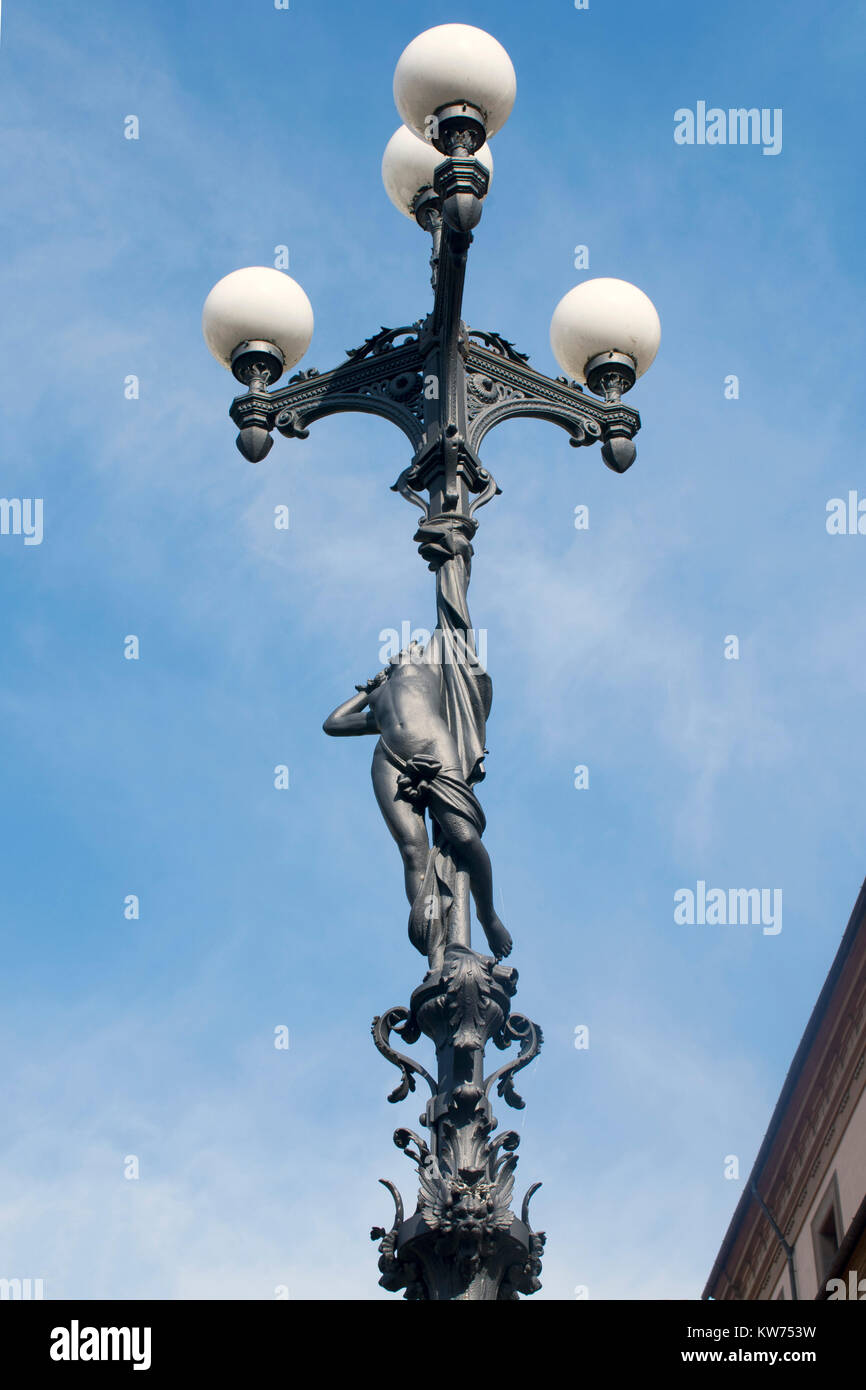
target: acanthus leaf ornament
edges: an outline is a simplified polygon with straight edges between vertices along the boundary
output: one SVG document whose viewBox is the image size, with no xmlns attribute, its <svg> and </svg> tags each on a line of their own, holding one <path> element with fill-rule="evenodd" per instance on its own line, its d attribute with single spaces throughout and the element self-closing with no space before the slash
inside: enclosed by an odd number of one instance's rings
<svg viewBox="0 0 866 1390">
<path fill-rule="evenodd" d="M 411 342 L 417 341 L 418 332 L 421 326 L 421 320 L 414 324 L 393 329 L 383 326 L 378 333 L 365 340 L 361 346 L 353 349 L 348 349 L 346 355 L 349 362 L 357 362 L 369 356 L 378 355 L 393 349 L 398 338 L 404 337 Z"/>
<path fill-rule="evenodd" d="M 529 355 L 518 351 L 512 342 L 498 334 L 482 330 L 470 329 L 468 333 L 469 338 L 478 340 L 491 351 L 515 361 L 528 363 Z"/>
</svg>

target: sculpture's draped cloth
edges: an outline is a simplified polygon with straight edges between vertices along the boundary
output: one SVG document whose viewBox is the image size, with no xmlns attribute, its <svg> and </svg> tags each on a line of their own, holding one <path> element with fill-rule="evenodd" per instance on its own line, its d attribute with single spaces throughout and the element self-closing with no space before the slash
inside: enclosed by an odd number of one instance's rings
<svg viewBox="0 0 866 1390">
<path fill-rule="evenodd" d="M 459 766 L 445 769 L 434 759 L 418 755 L 407 763 L 385 750 L 401 771 L 398 794 L 429 811 L 433 825 L 433 840 L 422 885 L 410 912 L 409 935 L 417 949 L 430 957 L 448 940 L 451 915 L 454 909 L 457 869 L 453 857 L 436 821 L 437 808 L 453 811 L 468 819 L 480 835 L 485 827 L 484 813 L 471 787 L 484 778 L 486 723 L 492 700 L 492 682 L 477 657 L 467 598 L 475 522 L 468 517 L 452 513 L 426 519 L 414 536 L 422 556 L 437 575 L 437 626 L 427 650 L 428 659 L 441 665 L 443 715 L 458 747 Z"/>
</svg>

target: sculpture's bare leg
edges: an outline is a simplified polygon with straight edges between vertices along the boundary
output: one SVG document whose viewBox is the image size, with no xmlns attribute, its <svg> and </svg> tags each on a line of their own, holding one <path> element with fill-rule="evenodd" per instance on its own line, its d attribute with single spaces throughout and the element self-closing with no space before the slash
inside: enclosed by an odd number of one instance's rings
<svg viewBox="0 0 866 1390">
<path fill-rule="evenodd" d="M 492 869 L 489 856 L 478 833 L 468 820 L 456 812 L 439 810 L 435 814 L 442 831 L 452 848 L 458 866 L 467 870 L 479 920 L 491 950 L 497 960 L 508 955 L 512 948 L 512 938 L 495 911 L 493 903 Z"/>
<path fill-rule="evenodd" d="M 391 834 L 398 846 L 404 866 L 405 890 L 410 905 L 414 904 L 422 884 L 430 846 L 424 817 L 407 801 L 397 796 L 398 771 L 377 748 L 372 761 L 372 775 L 374 790 L 378 804 Z"/>
</svg>

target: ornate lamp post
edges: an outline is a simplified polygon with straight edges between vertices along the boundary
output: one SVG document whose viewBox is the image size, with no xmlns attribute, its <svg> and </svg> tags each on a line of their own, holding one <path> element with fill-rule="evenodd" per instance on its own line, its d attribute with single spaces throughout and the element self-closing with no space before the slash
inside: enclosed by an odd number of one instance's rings
<svg viewBox="0 0 866 1390">
<path fill-rule="evenodd" d="M 247 389 L 231 406 L 240 452 L 253 463 L 268 455 L 274 432 L 304 440 L 313 421 L 340 411 L 380 414 L 400 427 L 411 442 L 412 459 L 392 487 L 423 513 L 414 539 L 436 580 L 436 627 L 426 647 L 413 644 L 328 716 L 324 732 L 337 736 L 376 735 L 372 781 L 380 809 L 402 855 L 409 908 L 409 938 L 429 964 L 407 1007 L 395 1006 L 373 1021 L 374 1044 L 402 1076 L 389 1101 L 404 1100 L 420 1078 L 431 1092 L 420 1121 L 427 1138 L 399 1127 L 394 1142 L 416 1162 L 421 1183 L 415 1212 L 407 1217 L 397 1187 L 384 1180 L 397 1208 L 391 1229 L 375 1228 L 382 1286 L 416 1300 L 513 1299 L 538 1290 L 544 1234 L 531 1231 L 528 1189 L 518 1217 L 511 1209 L 518 1135 L 511 1130 L 495 1138 L 491 1093 L 522 1109 L 513 1078 L 540 1050 L 541 1030 L 511 1008 L 518 972 L 503 963 L 513 944 L 493 905 L 491 866 L 482 838 L 486 821 L 474 789 L 484 776 L 485 734 L 492 684 L 477 655 L 467 596 L 477 510 L 501 490 L 479 459 L 479 445 L 494 424 L 523 415 L 561 425 L 574 447 L 600 443 L 606 465 L 621 474 L 633 463 L 640 416 L 621 399 L 656 356 L 660 334 L 658 315 L 643 292 L 619 280 L 586 281 L 566 294 L 553 313 L 550 342 L 567 376 L 549 379 L 499 334 L 467 328 L 460 316 L 467 255 L 489 185 L 493 162 L 486 141 L 508 120 L 517 87 L 508 53 L 490 35 L 466 25 L 442 25 L 419 35 L 401 55 L 394 78 L 395 101 L 405 124 L 390 140 L 383 159 L 384 186 L 394 204 L 431 235 L 434 303 L 428 316 L 407 327 L 380 330 L 330 372 L 301 371 L 279 390 L 268 389 L 305 353 L 312 336 L 313 313 L 304 291 L 284 273 L 263 267 L 235 271 L 216 284 L 204 305 L 203 328 L 208 347 Z M 436 1076 L 393 1044 L 414 1045 L 423 1033 L 436 1044 Z M 470 894 L 490 952 L 481 954 L 471 944 Z M 518 1050 L 486 1075 L 485 1045 Z"/>
</svg>

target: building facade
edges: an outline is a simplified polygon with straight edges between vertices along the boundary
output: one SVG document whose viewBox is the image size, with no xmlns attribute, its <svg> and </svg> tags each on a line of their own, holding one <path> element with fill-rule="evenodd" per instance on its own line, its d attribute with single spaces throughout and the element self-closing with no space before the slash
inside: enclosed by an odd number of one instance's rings
<svg viewBox="0 0 866 1390">
<path fill-rule="evenodd" d="M 864 882 L 840 946 L 788 1072 L 766 1134 L 702 1295 L 705 1300 L 866 1299 L 866 886 Z"/>
</svg>

